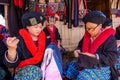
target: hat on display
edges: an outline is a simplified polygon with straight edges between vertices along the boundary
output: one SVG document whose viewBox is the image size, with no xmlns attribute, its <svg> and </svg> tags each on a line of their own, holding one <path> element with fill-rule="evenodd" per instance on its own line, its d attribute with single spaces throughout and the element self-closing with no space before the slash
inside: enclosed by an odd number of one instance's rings
<svg viewBox="0 0 120 80">
<path fill-rule="evenodd" d="M 40 23 L 43 24 L 45 20 L 45 18 L 41 13 L 37 12 L 29 12 L 24 14 L 23 13 L 22 19 L 22 23 L 23 27 L 29 26 L 33 26 Z"/>
<path fill-rule="evenodd" d="M 83 22 L 85 23 L 89 22 L 97 24 L 103 24 L 105 22 L 106 18 L 105 14 L 100 11 L 99 11 L 95 10 L 97 11 L 92 11 L 87 14 L 83 17 Z"/>
</svg>

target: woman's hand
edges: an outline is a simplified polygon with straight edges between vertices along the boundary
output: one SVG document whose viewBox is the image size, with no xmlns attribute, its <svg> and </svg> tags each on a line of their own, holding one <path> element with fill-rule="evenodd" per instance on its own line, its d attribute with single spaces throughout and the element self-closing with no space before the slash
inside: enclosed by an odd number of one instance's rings
<svg viewBox="0 0 120 80">
<path fill-rule="evenodd" d="M 120 47 L 120 40 L 116 40 L 117 44 L 117 47 Z"/>
<path fill-rule="evenodd" d="M 80 56 L 78 55 L 82 52 L 79 50 L 75 50 L 74 53 L 74 55 L 76 58 Z"/>
<path fill-rule="evenodd" d="M 8 47 L 8 49 L 12 50 L 16 50 L 18 42 L 20 42 L 18 41 L 20 40 L 15 37 L 8 37 L 6 41 L 6 43 Z"/>
<path fill-rule="evenodd" d="M 8 37 L 6 41 L 7 46 L 8 48 L 8 52 L 7 56 L 9 60 L 14 61 L 15 60 L 17 51 L 16 52 L 17 45 L 19 41 L 20 40 L 15 37 Z"/>
</svg>

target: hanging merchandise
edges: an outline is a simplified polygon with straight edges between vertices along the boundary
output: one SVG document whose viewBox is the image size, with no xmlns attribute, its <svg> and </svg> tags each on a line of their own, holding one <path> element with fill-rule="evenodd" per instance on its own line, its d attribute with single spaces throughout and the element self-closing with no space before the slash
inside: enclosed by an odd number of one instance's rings
<svg viewBox="0 0 120 80">
<path fill-rule="evenodd" d="M 118 11 L 116 15 L 118 17 L 120 17 L 120 0 L 118 0 L 117 7 L 118 5 L 117 9 L 118 7 Z"/>
<path fill-rule="evenodd" d="M 47 14 L 47 4 L 42 3 L 38 3 L 36 6 L 36 10 L 34 11 L 39 12 L 41 12 L 45 17 Z"/>
<path fill-rule="evenodd" d="M 65 2 L 62 0 L 56 0 L 56 3 L 58 3 L 58 12 L 57 13 L 60 18 L 60 21 L 64 21 L 64 20 L 66 16 L 66 9 Z"/>
<path fill-rule="evenodd" d="M 70 9 L 68 11 L 68 28 L 72 28 L 72 0 L 68 0 L 68 8 L 66 9 Z"/>
<path fill-rule="evenodd" d="M 31 11 L 35 11 L 36 9 L 36 4 L 37 2 L 30 0 L 29 3 L 29 9 L 30 13 Z"/>
<path fill-rule="evenodd" d="M 80 0 L 79 9 L 79 17 L 78 15 L 79 19 L 79 26 L 83 26 L 84 25 L 84 21 L 83 23 L 82 19 L 88 12 L 88 10 L 86 0 L 82 1 L 84 0 Z"/>
<path fill-rule="evenodd" d="M 16 5 L 19 0 L 8 0 L 10 1 L 8 9 L 8 25 L 11 37 L 12 36 L 18 36 L 18 33 L 19 29 L 23 28 L 22 21 L 21 23 L 21 19 L 22 13 L 23 15 L 26 11 L 27 6 L 28 7 L 27 5 L 29 1 L 27 0 L 22 0 L 19 2 L 19 6 L 16 6 Z M 14 2 L 15 1 L 17 2 Z M 21 2 L 22 2 L 22 3 L 21 4 Z M 16 3 L 16 4 L 15 5 L 15 3 Z M 23 6 L 20 6 L 21 5 Z"/>
<path fill-rule="evenodd" d="M 9 0 L 0 0 L 0 4 L 9 4 Z"/>
<path fill-rule="evenodd" d="M 115 17 L 120 17 L 120 0 L 115 0 L 117 1 L 112 1 L 112 9 L 110 10 L 111 14 L 115 14 L 117 16 Z"/>
<path fill-rule="evenodd" d="M 19 6 L 17 7 L 21 8 L 23 7 L 23 0 L 14 0 L 14 1 L 15 6 Z"/>
<path fill-rule="evenodd" d="M 39 2 L 36 6 L 36 12 L 40 12 L 41 13 L 45 16 L 47 15 L 47 3 L 46 5 L 47 1 L 45 0 L 39 0 Z"/>
<path fill-rule="evenodd" d="M 30 0 L 29 5 L 29 11 L 31 12 L 32 11 L 39 12 L 43 14 L 45 17 L 47 14 L 47 6 L 46 2 L 48 1 L 42 0 L 37 1 L 35 0 Z"/>
<path fill-rule="evenodd" d="M 48 0 L 49 3 L 53 3 L 57 0 Z"/>
<path fill-rule="evenodd" d="M 77 27 L 78 25 L 78 19 L 79 11 L 78 4 L 78 0 L 74 0 L 74 24 L 73 22 L 74 27 Z"/>
<path fill-rule="evenodd" d="M 48 5 L 48 12 L 53 13 L 57 13 L 58 11 L 58 3 L 49 2 Z"/>
</svg>

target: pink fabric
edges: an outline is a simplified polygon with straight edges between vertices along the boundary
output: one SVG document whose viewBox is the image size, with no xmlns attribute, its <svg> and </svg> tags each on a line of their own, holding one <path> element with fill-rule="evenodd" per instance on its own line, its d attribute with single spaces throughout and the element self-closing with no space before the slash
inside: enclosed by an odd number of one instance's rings
<svg viewBox="0 0 120 80">
<path fill-rule="evenodd" d="M 58 69 L 55 61 L 53 55 L 51 61 L 51 62 L 47 68 L 46 71 L 46 75 L 45 80 L 62 80 L 60 73 Z"/>
<path fill-rule="evenodd" d="M 53 52 L 52 49 L 47 49 L 46 48 L 45 53 L 42 65 L 41 64 L 41 68 L 43 75 L 43 76 L 42 80 L 62 80 L 62 78 L 57 66 L 57 65 L 53 56 Z"/>
</svg>

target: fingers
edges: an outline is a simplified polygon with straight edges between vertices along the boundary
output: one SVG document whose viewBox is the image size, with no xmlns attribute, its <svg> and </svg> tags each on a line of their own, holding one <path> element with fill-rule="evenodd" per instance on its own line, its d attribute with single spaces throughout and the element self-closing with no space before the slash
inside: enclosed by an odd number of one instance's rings
<svg viewBox="0 0 120 80">
<path fill-rule="evenodd" d="M 6 41 L 7 41 L 8 44 L 15 43 L 17 44 L 19 41 L 20 40 L 15 37 L 8 37 Z"/>
<path fill-rule="evenodd" d="M 74 52 L 74 56 L 77 57 L 79 57 L 79 53 L 82 51 L 78 50 L 75 50 Z"/>
<path fill-rule="evenodd" d="M 12 49 L 12 50 L 17 48 L 17 45 L 19 41 L 20 40 L 15 37 L 8 37 L 6 41 L 6 43 L 8 47 L 8 49 Z"/>
</svg>

